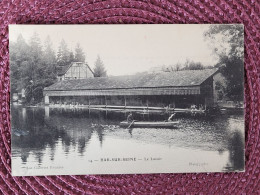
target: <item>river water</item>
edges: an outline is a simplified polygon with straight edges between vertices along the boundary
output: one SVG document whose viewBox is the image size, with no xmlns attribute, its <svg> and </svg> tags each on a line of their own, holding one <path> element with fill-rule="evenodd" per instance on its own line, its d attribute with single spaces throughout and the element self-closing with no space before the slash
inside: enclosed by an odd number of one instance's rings
<svg viewBox="0 0 260 195">
<path fill-rule="evenodd" d="M 184 114 L 177 114 L 175 119 L 180 122 L 175 129 L 143 128 L 132 128 L 128 129 L 119 127 L 119 122 L 125 120 L 128 113 L 124 111 L 88 110 L 90 109 L 35 107 L 24 107 L 20 105 L 12 105 L 11 109 L 12 131 L 12 167 L 13 175 L 55 175 L 74 174 L 147 173 L 196 172 L 244 171 L 244 117 L 242 112 L 228 112 L 212 116 Z M 148 121 L 160 121 L 165 120 L 169 117 L 169 113 L 132 112 L 135 120 Z"/>
</svg>

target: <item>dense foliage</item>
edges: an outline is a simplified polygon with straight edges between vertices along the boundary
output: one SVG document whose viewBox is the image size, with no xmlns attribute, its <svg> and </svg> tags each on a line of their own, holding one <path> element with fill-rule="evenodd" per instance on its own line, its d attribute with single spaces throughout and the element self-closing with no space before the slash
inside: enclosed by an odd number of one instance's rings
<svg viewBox="0 0 260 195">
<path fill-rule="evenodd" d="M 221 67 L 220 70 L 226 79 L 227 83 L 225 90 L 225 96 L 231 100 L 236 101 L 243 101 L 243 97 L 244 65 L 243 67 L 244 59 L 244 32 L 243 25 L 210 25 L 209 29 L 206 31 L 205 36 L 207 40 L 208 40 L 213 52 L 213 54 L 217 56 L 219 61 L 216 67 Z"/>
<path fill-rule="evenodd" d="M 98 55 L 97 59 L 95 63 L 94 72 L 94 76 L 97 77 L 106 77 L 107 75 L 107 73 L 105 69 L 104 64 L 99 55 Z"/>
<path fill-rule="evenodd" d="M 81 47 L 80 46 L 79 42 L 76 46 L 75 51 L 75 59 L 73 59 L 77 62 L 85 62 L 85 55 Z"/>
<path fill-rule="evenodd" d="M 173 65 L 165 66 L 165 65 L 161 67 L 161 70 L 165 72 L 179 71 L 184 70 L 200 70 L 208 68 L 212 68 L 213 67 L 208 67 L 204 66 L 199 62 L 195 62 L 187 59 L 184 63 L 177 63 Z"/>
<path fill-rule="evenodd" d="M 34 33 L 28 44 L 20 34 L 15 42 L 10 42 L 10 60 L 11 82 L 11 97 L 13 97 L 13 94 L 20 92 L 23 88 L 25 91 L 25 103 L 30 104 L 40 103 L 43 99 L 43 88 L 49 86 L 55 82 L 57 78 L 57 68 L 60 66 L 65 66 L 74 61 L 85 62 L 85 55 L 82 49 L 78 43 L 75 49 L 75 58 L 73 52 L 68 50 L 67 43 L 63 40 L 61 42 L 58 49 L 57 56 L 56 54 L 51 41 L 50 37 L 48 36 L 42 45 L 41 41 L 38 34 Z"/>
</svg>

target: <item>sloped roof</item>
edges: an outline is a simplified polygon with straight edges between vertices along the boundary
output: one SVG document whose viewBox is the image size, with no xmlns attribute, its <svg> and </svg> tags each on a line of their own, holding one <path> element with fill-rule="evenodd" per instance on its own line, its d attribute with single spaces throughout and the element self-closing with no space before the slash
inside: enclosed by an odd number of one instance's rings
<svg viewBox="0 0 260 195">
<path fill-rule="evenodd" d="M 45 91 L 56 90 L 82 90 L 93 89 L 91 90 L 100 89 L 114 89 L 141 88 L 164 87 L 170 87 L 193 86 L 197 86 L 201 84 L 208 78 L 216 73 L 218 69 L 206 69 L 202 70 L 188 70 L 172 72 L 148 73 L 139 73 L 135 75 L 118 76 L 106 77 L 100 77 L 84 79 L 67 80 L 63 80 L 56 83 L 44 89 Z"/>
<path fill-rule="evenodd" d="M 56 68 L 57 72 L 57 75 L 60 76 L 64 75 L 72 64 L 70 64 L 63 66 L 59 66 Z"/>
<path fill-rule="evenodd" d="M 73 64 L 77 63 L 81 63 L 83 62 L 73 62 L 64 66 L 58 66 L 57 69 L 57 75 L 60 76 L 64 75 Z M 87 66 L 92 73 L 94 74 L 92 70 L 88 65 L 87 63 L 84 63 L 86 66 L 87 64 Z"/>
</svg>

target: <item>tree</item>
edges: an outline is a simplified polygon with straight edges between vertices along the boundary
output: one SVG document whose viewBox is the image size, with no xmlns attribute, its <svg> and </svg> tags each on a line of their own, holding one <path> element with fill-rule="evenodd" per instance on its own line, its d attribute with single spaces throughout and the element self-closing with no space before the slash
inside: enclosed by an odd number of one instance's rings
<svg viewBox="0 0 260 195">
<path fill-rule="evenodd" d="M 221 60 L 222 57 L 237 57 L 243 59 L 244 55 L 244 50 L 243 46 L 244 38 L 244 32 L 243 25 L 236 25 L 238 24 L 232 25 L 221 24 L 219 25 L 210 25 L 209 29 L 204 33 L 205 38 L 209 41 L 209 45 L 213 51 L 214 56 L 215 55 Z"/>
<path fill-rule="evenodd" d="M 223 75 L 227 80 L 226 93 L 226 97 L 235 101 L 243 101 L 243 78 L 244 74 L 243 70 L 244 70 L 243 64 L 244 54 L 244 49 L 243 45 L 244 39 L 244 31 L 242 25 L 211 25 L 208 30 L 204 34 L 205 38 L 209 41 L 209 45 L 212 49 L 214 55 L 218 57 L 218 64 L 216 64 L 216 68 L 221 66 L 220 70 Z M 226 66 L 222 66 L 223 64 Z"/>
<path fill-rule="evenodd" d="M 174 70 L 176 71 L 180 71 L 182 66 L 179 62 L 177 63 L 176 64 Z"/>
<path fill-rule="evenodd" d="M 105 77 L 107 76 L 107 72 L 106 71 L 103 63 L 99 55 L 98 55 L 97 59 L 95 63 L 94 72 L 94 76 L 97 77 Z"/>
<path fill-rule="evenodd" d="M 68 64 L 69 62 L 70 64 L 70 53 L 67 46 L 66 42 L 65 42 L 63 38 L 60 43 L 60 45 L 58 49 L 57 58 L 57 64 L 60 66 L 64 66 Z"/>
<path fill-rule="evenodd" d="M 201 70 L 206 68 L 210 68 L 211 67 L 206 67 L 201 64 L 200 62 L 196 62 L 188 60 L 186 60 L 185 63 L 182 64 L 178 62 L 176 64 L 167 66 L 165 65 L 161 66 L 161 71 L 166 72 L 171 72 L 185 70 Z"/>
<path fill-rule="evenodd" d="M 52 84 L 56 81 L 56 71 L 57 61 L 55 52 L 52 45 L 52 40 L 51 42 L 50 36 L 47 36 L 47 37 L 44 44 L 43 55 L 43 70 L 44 76 L 43 80 L 44 86 L 48 86 Z"/>
<path fill-rule="evenodd" d="M 244 70 L 243 61 L 241 58 L 233 56 L 234 57 L 227 57 L 227 56 L 221 58 L 220 63 L 215 66 L 219 66 L 219 64 L 225 64 L 225 66 L 220 67 L 220 71 L 222 74 L 226 79 L 227 83 L 225 91 L 226 91 L 226 96 L 232 100 L 235 101 L 242 101 L 244 96 L 243 97 L 244 83 L 244 75 L 243 68 Z"/>
<path fill-rule="evenodd" d="M 23 88 L 21 80 L 22 76 L 21 71 L 23 61 L 24 62 L 28 61 L 29 57 L 29 47 L 28 45 L 21 34 L 19 34 L 17 39 L 16 42 L 10 42 L 10 59 L 11 85 L 11 98 L 13 94 L 18 92 Z"/>
<path fill-rule="evenodd" d="M 67 63 L 75 62 L 76 61 L 74 55 L 72 51 L 70 51 L 69 54 L 69 62 Z"/>
<path fill-rule="evenodd" d="M 43 96 L 42 90 L 41 89 L 41 93 L 35 93 L 35 89 L 42 88 L 43 88 L 44 84 L 43 81 L 45 78 L 45 67 L 43 61 L 43 51 L 41 43 L 41 41 L 38 34 L 35 32 L 30 39 L 29 48 L 30 53 L 29 57 L 29 61 L 23 65 L 24 69 L 23 84 L 26 92 L 25 94 L 27 102 L 28 103 L 37 103 L 41 101 Z M 30 90 L 27 89 L 30 88 Z"/>
<path fill-rule="evenodd" d="M 56 64 L 56 56 L 55 52 L 53 48 L 52 42 L 50 38 L 50 36 L 47 36 L 44 43 L 44 47 L 43 52 L 44 62 L 49 66 L 55 66 Z"/>
<path fill-rule="evenodd" d="M 75 61 L 78 62 L 85 62 L 85 55 L 82 48 L 81 47 L 79 43 L 77 43 L 75 50 Z"/>
<path fill-rule="evenodd" d="M 43 91 L 44 87 L 48 86 L 56 81 L 56 76 L 54 71 L 57 63 L 55 53 L 52 47 L 51 39 L 48 36 L 44 44 L 43 48 L 38 34 L 34 33 L 30 40 L 28 45 L 20 34 L 16 42 L 10 42 L 10 54 L 11 84 L 11 97 L 14 92 L 20 92 L 23 88 L 25 91 L 25 103 L 30 104 L 41 102 L 43 99 Z"/>
<path fill-rule="evenodd" d="M 184 68 L 183 66 L 182 70 L 201 70 L 206 68 L 199 62 L 196 62 L 188 60 L 187 59 L 185 63 L 184 64 Z"/>
<path fill-rule="evenodd" d="M 36 62 L 40 61 L 42 56 L 41 53 L 42 55 L 42 48 L 41 41 L 39 37 L 38 33 L 34 32 L 34 34 L 32 36 L 30 40 L 30 45 L 29 43 L 30 49 L 30 54 L 32 59 Z"/>
</svg>

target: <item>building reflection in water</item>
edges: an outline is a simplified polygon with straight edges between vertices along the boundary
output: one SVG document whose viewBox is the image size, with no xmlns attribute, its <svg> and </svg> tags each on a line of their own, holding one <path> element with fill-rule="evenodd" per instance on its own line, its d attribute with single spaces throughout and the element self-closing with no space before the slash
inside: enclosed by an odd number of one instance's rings
<svg viewBox="0 0 260 195">
<path fill-rule="evenodd" d="M 23 164 L 26 164 L 28 158 L 30 154 L 30 151 L 24 150 L 22 150 L 21 153 L 21 159 Z"/>
<path fill-rule="evenodd" d="M 50 110 L 49 106 L 45 106 L 44 108 L 45 112 L 45 119 L 49 119 L 49 118 L 50 112 L 49 114 Z"/>
<path fill-rule="evenodd" d="M 26 108 L 22 108 L 22 116 L 23 120 L 26 120 Z"/>
<path fill-rule="evenodd" d="M 242 170 L 244 166 L 244 158 L 242 154 L 244 153 L 244 144 L 242 131 L 238 130 L 234 130 L 232 134 L 229 131 L 229 123 L 227 117 L 213 117 L 211 118 L 195 116 L 189 117 L 184 117 L 180 115 L 175 118 L 180 121 L 179 129 L 148 129 L 120 129 L 118 126 L 119 122 L 124 120 L 129 113 L 125 111 L 121 112 L 101 111 L 86 109 L 55 109 L 47 107 L 41 109 L 37 108 L 32 109 L 19 107 L 20 108 L 11 109 L 13 121 L 12 124 L 12 129 L 18 129 L 30 132 L 27 135 L 21 136 L 12 135 L 12 150 L 15 150 L 14 154 L 20 157 L 23 163 L 26 163 L 30 155 L 34 156 L 35 160 L 40 164 L 44 163 L 43 161 L 47 147 L 49 151 L 48 158 L 53 161 L 55 158 L 57 143 L 62 145 L 63 152 L 67 155 L 76 150 L 79 155 L 84 156 L 89 143 L 94 134 L 98 136 L 100 147 L 103 147 L 104 140 L 106 136 L 110 136 L 121 139 L 130 139 L 135 142 L 144 143 L 166 145 L 170 147 L 174 146 L 184 148 L 197 149 L 207 151 L 216 151 L 221 156 L 225 151 L 229 151 L 229 161 L 226 166 L 225 170 Z M 155 114 L 134 113 L 134 120 L 142 120 L 161 121 L 167 119 L 169 114 L 165 113 Z"/>
</svg>

